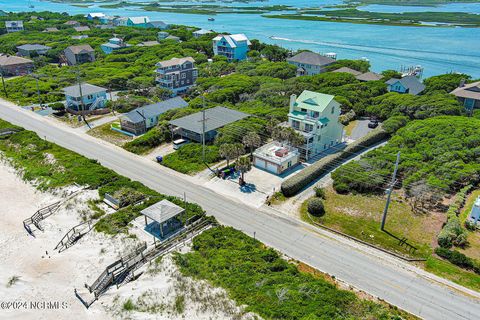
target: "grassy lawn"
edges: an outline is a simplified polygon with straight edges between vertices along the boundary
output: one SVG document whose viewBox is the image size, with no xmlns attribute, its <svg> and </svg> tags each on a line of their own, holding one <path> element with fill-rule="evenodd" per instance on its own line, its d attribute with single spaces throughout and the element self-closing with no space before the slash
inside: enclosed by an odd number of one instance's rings
<svg viewBox="0 0 480 320">
<path fill-rule="evenodd" d="M 65 113 L 65 115 L 60 117 L 58 117 L 54 116 L 54 118 L 64 123 L 73 128 L 78 128 L 83 126 L 87 124 L 82 120 L 78 121 L 78 116 Z M 91 122 L 102 118 L 102 115 L 94 115 L 92 116 L 86 116 L 85 119 L 89 122 Z"/>
<path fill-rule="evenodd" d="M 350 235 L 362 240 L 401 254 L 416 257 L 427 257 L 432 253 L 431 244 L 441 227 L 443 219 L 441 214 L 419 215 L 414 214 L 409 205 L 401 201 L 397 195 L 393 196 L 385 229 L 399 238 L 406 237 L 408 243 L 419 249 L 414 253 L 409 253 L 407 247 L 399 245 L 399 240 L 380 230 L 381 219 L 385 203 L 385 198 L 380 196 L 369 196 L 348 194 L 344 195 L 337 194 L 333 189 L 327 188 L 326 193 L 325 208 L 326 212 L 325 216 L 314 220 L 334 229 Z M 302 220 L 311 221 L 307 215 L 307 206 L 306 201 L 302 206 L 301 210 Z"/>
<path fill-rule="evenodd" d="M 474 259 L 480 260 L 480 230 L 473 232 L 467 230 L 468 237 L 467 238 L 469 245 L 464 249 L 456 248 L 461 252 L 470 257 Z M 480 188 L 479 190 L 475 190 L 469 195 L 467 199 L 464 207 L 460 215 L 460 219 L 463 224 L 467 218 L 471 211 L 474 203 L 476 199 L 480 196 Z"/>
<path fill-rule="evenodd" d="M 352 132 L 356 126 L 357 126 L 358 122 L 357 120 L 352 120 L 354 121 L 348 122 L 350 123 L 346 126 L 344 128 L 346 136 L 351 136 Z"/>
<path fill-rule="evenodd" d="M 110 122 L 96 127 L 86 132 L 90 135 L 101 139 L 116 145 L 120 146 L 127 142 L 132 140 L 132 138 L 117 131 L 112 130 L 110 126 L 118 124 L 118 122 Z"/>
<path fill-rule="evenodd" d="M 382 303 L 364 300 L 358 297 L 352 292 L 339 289 L 319 274 L 303 266 L 288 262 L 281 257 L 279 253 L 239 231 L 229 227 L 215 227 L 202 233 L 193 240 L 193 251 L 185 254 L 175 254 L 175 260 L 182 273 L 197 279 L 205 279 L 214 285 L 225 288 L 231 298 L 239 305 L 245 305 L 245 312 L 254 312 L 264 319 L 312 319 L 415 319 L 415 317 Z"/>
<path fill-rule="evenodd" d="M 467 271 L 452 264 L 444 260 L 432 256 L 427 259 L 425 265 L 425 269 L 430 272 L 439 276 L 450 280 L 456 283 L 471 289 L 478 291 L 480 291 L 480 276 L 472 272 Z"/>
<path fill-rule="evenodd" d="M 202 160 L 202 145 L 197 143 L 189 143 L 173 153 L 166 155 L 163 159 L 162 165 L 163 165 L 179 172 L 191 175 L 206 169 L 206 166 Z M 215 163 L 221 160 L 217 146 L 206 146 L 205 156 L 206 158 L 206 162 L 210 165 Z"/>
</svg>

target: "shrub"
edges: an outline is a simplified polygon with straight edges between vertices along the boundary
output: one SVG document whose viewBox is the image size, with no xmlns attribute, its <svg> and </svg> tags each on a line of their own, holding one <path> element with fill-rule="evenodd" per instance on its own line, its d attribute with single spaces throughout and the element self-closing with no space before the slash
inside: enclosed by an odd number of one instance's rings
<svg viewBox="0 0 480 320">
<path fill-rule="evenodd" d="M 323 188 L 316 186 L 315 188 L 314 186 L 315 195 L 317 198 L 326 199 L 326 197 L 325 190 Z"/>
<path fill-rule="evenodd" d="M 325 210 L 324 205 L 322 200 L 318 198 L 313 198 L 308 201 L 308 205 L 307 206 L 308 212 L 314 216 L 318 217 L 322 217 L 325 213 Z"/>
<path fill-rule="evenodd" d="M 350 122 L 356 118 L 356 114 L 354 110 L 351 110 L 344 114 L 343 114 L 339 117 L 339 121 L 344 125 L 348 125 L 349 123 Z"/>
<path fill-rule="evenodd" d="M 435 249 L 435 253 L 439 256 L 460 267 L 467 269 L 472 269 L 476 266 L 473 260 L 462 253 L 459 252 L 454 250 L 454 251 L 444 248 L 439 247 Z"/>
<path fill-rule="evenodd" d="M 158 125 L 147 132 L 143 135 L 139 137 L 132 141 L 126 143 L 123 148 L 133 153 L 140 154 L 144 153 L 153 148 L 163 143 L 171 140 L 171 133 L 168 127 L 168 121 L 161 121 Z"/>
<path fill-rule="evenodd" d="M 63 103 L 59 102 L 51 104 L 48 106 L 52 108 L 52 110 L 56 111 L 60 111 L 65 110 L 65 105 Z"/>
<path fill-rule="evenodd" d="M 444 248 L 450 248 L 453 244 L 458 243 L 454 241 L 464 233 L 459 220 L 458 217 L 452 217 L 447 220 L 447 222 L 439 234 L 437 240 L 439 245 Z"/>
<path fill-rule="evenodd" d="M 369 146 L 386 138 L 388 135 L 385 130 L 384 131 L 381 125 L 363 137 L 357 140 L 348 146 L 342 151 L 325 157 L 303 170 L 299 173 L 287 179 L 282 183 L 281 188 L 282 191 L 285 196 L 290 197 L 296 194 L 308 185 L 336 166 L 338 162 L 347 159 L 352 156 L 352 153 L 356 153 L 362 150 L 367 146 Z"/>
<path fill-rule="evenodd" d="M 394 133 L 399 129 L 405 126 L 410 120 L 408 117 L 404 116 L 393 116 L 383 122 L 383 126 L 384 130 L 390 134 Z"/>
</svg>

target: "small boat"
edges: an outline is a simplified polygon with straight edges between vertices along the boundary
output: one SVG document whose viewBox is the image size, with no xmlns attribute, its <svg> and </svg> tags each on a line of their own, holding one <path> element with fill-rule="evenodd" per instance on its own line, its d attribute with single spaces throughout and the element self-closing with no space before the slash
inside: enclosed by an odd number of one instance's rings
<svg viewBox="0 0 480 320">
<path fill-rule="evenodd" d="M 215 18 L 211 17 L 207 19 L 209 20 L 207 21 L 215 21 Z"/>
</svg>

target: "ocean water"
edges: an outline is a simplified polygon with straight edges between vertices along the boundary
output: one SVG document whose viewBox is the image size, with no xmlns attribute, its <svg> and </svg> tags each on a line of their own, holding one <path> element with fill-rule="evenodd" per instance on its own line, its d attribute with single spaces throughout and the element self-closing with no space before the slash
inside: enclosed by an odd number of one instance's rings
<svg viewBox="0 0 480 320">
<path fill-rule="evenodd" d="M 258 14 L 220 14 L 215 16 L 215 22 L 208 21 L 208 16 L 187 14 L 155 12 L 146 12 L 134 7 L 111 9 L 98 8 L 99 3 L 87 8 L 76 7 L 65 3 L 60 4 L 36 0 L 0 0 L 0 10 L 11 11 L 47 11 L 67 12 L 71 14 L 86 14 L 90 12 L 103 12 L 110 15 L 133 16 L 146 15 L 155 20 L 161 20 L 171 23 L 188 25 L 233 33 L 244 33 L 251 39 L 255 38 L 268 43 L 273 43 L 293 50 L 300 49 L 307 49 L 318 52 L 336 52 L 339 59 L 353 59 L 366 58 L 371 62 L 373 70 L 377 72 L 388 69 L 398 70 L 403 66 L 413 66 L 420 65 L 425 68 L 424 75 L 429 76 L 450 72 L 461 72 L 469 74 L 476 78 L 480 78 L 480 28 L 442 28 L 390 26 L 293 20 L 267 19 Z M 301 7 L 341 3 L 336 0 L 320 0 L 316 1 L 300 0 L 271 0 L 267 2 L 250 3 L 246 5 L 264 5 L 283 4 Z M 479 7 L 473 4 L 456 4 L 451 11 L 467 10 Z M 413 7 L 398 7 L 394 10 L 409 10 Z M 27 7 L 29 3 L 35 6 L 34 10 Z M 241 5 L 241 3 L 231 3 L 228 5 Z M 434 6 L 428 10 L 437 10 Z M 134 0 L 142 2 L 146 0 Z"/>
</svg>

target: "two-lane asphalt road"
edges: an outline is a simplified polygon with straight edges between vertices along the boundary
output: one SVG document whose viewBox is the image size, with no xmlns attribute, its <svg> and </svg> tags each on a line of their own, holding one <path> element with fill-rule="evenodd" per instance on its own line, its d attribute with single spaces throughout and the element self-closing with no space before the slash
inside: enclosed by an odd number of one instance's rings
<svg viewBox="0 0 480 320">
<path fill-rule="evenodd" d="M 163 193 L 180 196 L 185 192 L 189 201 L 198 203 L 210 214 L 215 216 L 221 223 L 232 226 L 252 236 L 254 231 L 258 239 L 293 258 L 304 262 L 320 270 L 328 273 L 358 288 L 381 298 L 399 307 L 425 319 L 445 320 L 464 319 L 478 319 L 480 312 L 480 295 L 474 297 L 444 284 L 440 284 L 434 277 L 406 263 L 337 237 L 291 218 L 256 209 L 217 194 L 210 190 L 195 184 L 189 179 L 159 166 L 153 162 L 102 142 L 84 134 L 74 133 L 31 112 L 8 106 L 0 100 L 0 118 L 34 131 L 51 141 L 93 159 L 97 159 L 105 166 L 132 179 L 140 181 L 151 188 Z"/>
</svg>

